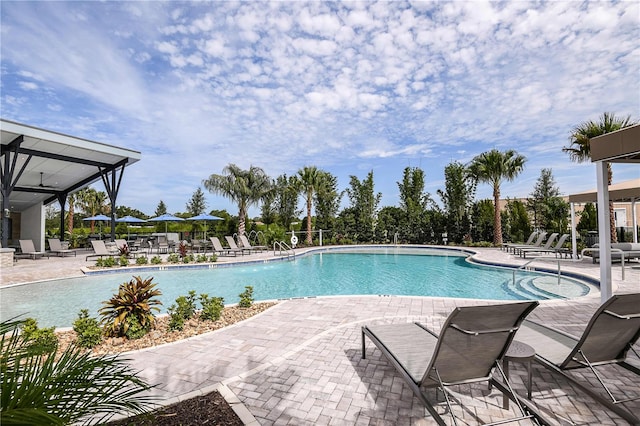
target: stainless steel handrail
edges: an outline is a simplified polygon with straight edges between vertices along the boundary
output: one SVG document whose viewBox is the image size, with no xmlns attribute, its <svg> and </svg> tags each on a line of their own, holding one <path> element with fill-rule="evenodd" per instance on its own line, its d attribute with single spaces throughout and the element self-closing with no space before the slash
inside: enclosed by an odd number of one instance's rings
<svg viewBox="0 0 640 426">
<path fill-rule="evenodd" d="M 513 270 L 512 277 L 512 282 L 515 287 L 516 272 L 525 268 L 529 271 L 528 265 L 537 260 L 547 260 L 552 259 L 549 257 L 537 257 L 530 260 L 524 264 L 517 268 Z M 558 285 L 560 285 L 561 281 L 561 259 L 556 259 L 558 263 L 558 268 L 557 277 Z"/>
<path fill-rule="evenodd" d="M 287 256 L 287 258 L 291 257 L 295 258 L 295 251 L 283 241 L 274 241 L 273 245 L 274 257 L 276 254 L 276 252 L 279 248 L 279 253 L 281 256 L 283 252 L 285 252 Z"/>
</svg>

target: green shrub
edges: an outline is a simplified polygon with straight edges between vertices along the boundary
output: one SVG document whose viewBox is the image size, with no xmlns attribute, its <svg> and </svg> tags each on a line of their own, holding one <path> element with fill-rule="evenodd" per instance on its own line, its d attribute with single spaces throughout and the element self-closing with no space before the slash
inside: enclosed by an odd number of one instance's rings
<svg viewBox="0 0 640 426">
<path fill-rule="evenodd" d="M 127 256 L 125 255 L 121 255 L 119 258 L 119 262 L 120 266 L 125 267 L 129 265 L 129 261 Z"/>
<path fill-rule="evenodd" d="M 185 264 L 192 262 L 196 261 L 195 260 L 194 256 L 191 254 L 184 256 L 182 260 Z"/>
<path fill-rule="evenodd" d="M 95 266 L 98 267 L 103 267 L 104 265 L 103 259 L 102 258 L 98 258 L 96 261 L 96 262 Z"/>
<path fill-rule="evenodd" d="M 200 300 L 202 307 L 200 315 L 200 319 L 204 321 L 204 320 L 215 321 L 219 319 L 224 308 L 224 299 L 221 297 L 214 297 L 210 298 L 207 294 L 200 294 Z"/>
<path fill-rule="evenodd" d="M 167 261 L 170 263 L 179 263 L 180 261 L 180 256 L 176 253 L 172 253 L 168 256 Z"/>
<path fill-rule="evenodd" d="M 183 330 L 185 320 L 175 304 L 172 304 L 168 309 L 168 311 L 170 318 L 168 325 L 169 331 L 179 331 Z"/>
<path fill-rule="evenodd" d="M 79 346 L 85 348 L 91 348 L 99 344 L 102 339 L 102 331 L 96 318 L 90 318 L 87 309 L 82 309 L 78 315 L 78 317 L 73 324 L 73 329 L 77 335 L 76 341 Z"/>
<path fill-rule="evenodd" d="M 162 261 L 161 257 L 156 255 L 157 256 L 152 257 L 151 260 L 151 264 L 157 265 L 162 263 Z"/>
<path fill-rule="evenodd" d="M 149 331 L 155 323 L 155 316 L 153 312 L 161 309 L 157 306 L 163 303 L 155 297 L 162 295 L 161 290 L 155 289 L 156 283 L 153 283 L 153 276 L 144 280 L 140 277 L 134 276 L 132 280 L 121 284 L 117 293 L 109 301 L 103 302 L 103 306 L 99 311 L 102 316 L 102 322 L 105 328 L 106 335 L 120 337 L 127 336 L 128 329 L 132 325 L 136 326 L 136 323 L 128 319 L 131 317 L 135 318 L 137 322 L 145 331 Z"/>
<path fill-rule="evenodd" d="M 197 264 L 198 263 L 202 263 L 207 262 L 208 259 L 206 255 L 205 254 L 201 254 L 197 256 L 195 260 Z"/>
<path fill-rule="evenodd" d="M 145 265 L 149 262 L 147 257 L 145 256 L 140 256 L 142 257 L 138 257 L 135 262 L 136 262 L 137 265 Z"/>
<path fill-rule="evenodd" d="M 238 306 L 241 307 L 246 308 L 250 307 L 253 303 L 254 299 L 253 298 L 253 287 L 251 286 L 245 286 L 245 291 L 239 295 L 240 299 Z"/>
<path fill-rule="evenodd" d="M 127 331 L 124 333 L 128 340 L 133 340 L 138 339 L 144 337 L 148 333 L 149 329 L 143 326 L 135 316 L 129 316 L 126 321 L 128 324 Z"/>
<path fill-rule="evenodd" d="M 213 255 L 209 257 L 209 262 L 213 263 L 217 262 L 217 255 L 213 254 Z"/>
<path fill-rule="evenodd" d="M 108 267 L 108 268 L 116 266 L 115 265 L 115 261 L 114 257 L 110 256 L 109 257 L 103 258 L 102 261 L 102 266 L 104 267 Z"/>
<path fill-rule="evenodd" d="M 58 344 L 58 340 L 54 332 L 55 327 L 45 328 L 39 328 L 36 319 L 32 318 L 27 318 L 22 325 L 22 336 L 27 344 L 30 351 L 35 354 L 42 354 L 47 352 L 54 351 Z"/>
</svg>

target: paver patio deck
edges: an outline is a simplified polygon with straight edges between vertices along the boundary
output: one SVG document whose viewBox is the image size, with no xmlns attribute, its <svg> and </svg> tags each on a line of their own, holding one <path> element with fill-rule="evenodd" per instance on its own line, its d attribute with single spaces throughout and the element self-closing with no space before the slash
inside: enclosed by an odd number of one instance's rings
<svg viewBox="0 0 640 426">
<path fill-rule="evenodd" d="M 489 303 L 476 300 L 422 297 L 375 296 L 353 296 L 285 300 L 258 316 L 230 327 L 183 341 L 129 353 L 130 364 L 148 381 L 159 384 L 153 392 L 166 403 L 219 388 L 232 400 L 235 395 L 246 409 L 244 420 L 263 425 L 429 425 L 434 423 L 400 377 L 374 346 L 367 341 L 367 358 L 362 360 L 360 327 L 364 324 L 418 321 L 438 330 L 454 306 Z M 623 425 L 627 422 L 577 390 L 563 378 L 534 364 L 533 401 L 541 411 L 558 424 L 602 425 Z M 501 393 L 487 389 L 485 384 L 454 387 L 458 403 L 452 407 L 462 424 L 470 425 L 508 417 L 515 411 L 502 409 Z M 598 293 L 577 299 L 544 301 L 530 316 L 578 336 L 601 301 Z M 78 258 L 21 260 L 10 271 L 2 270 L 2 284 L 80 274 L 78 270 L 84 256 Z M 621 368 L 602 367 L 617 396 L 640 397 L 640 384 L 637 376 Z M 619 264 L 613 267 L 614 292 L 640 292 L 640 270 L 628 268 L 623 282 Z M 562 261 L 562 269 L 598 278 L 600 270 L 589 259 L 575 262 Z M 522 260 L 497 249 L 477 249 L 479 259 L 503 263 L 522 264 Z M 518 393 L 525 395 L 526 371 L 524 366 L 514 362 L 510 368 L 513 385 Z M 590 372 L 575 370 L 572 374 L 595 387 L 598 383 Z M 640 399 L 624 405 L 631 411 L 640 413 Z M 435 401 L 435 391 L 428 391 L 429 397 Z M 438 407 L 440 413 L 446 412 L 442 402 Z"/>
</svg>

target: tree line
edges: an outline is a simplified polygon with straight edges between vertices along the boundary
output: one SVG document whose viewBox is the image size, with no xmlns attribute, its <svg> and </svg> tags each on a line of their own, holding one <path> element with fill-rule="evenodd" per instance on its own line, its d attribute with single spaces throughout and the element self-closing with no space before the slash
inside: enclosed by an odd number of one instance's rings
<svg viewBox="0 0 640 426">
<path fill-rule="evenodd" d="M 561 198 L 550 169 L 543 169 L 528 200 L 507 199 L 505 207 L 500 205 L 502 182 L 514 180 L 524 169 L 526 158 L 513 150 L 500 151 L 493 149 L 475 156 L 467 165 L 454 161 L 444 168 L 445 188 L 437 191 L 442 207 L 424 190 L 426 175 L 419 167 L 405 167 L 401 181 L 397 182 L 399 193 L 399 205 L 379 207 L 382 194 L 375 191 L 373 170 L 362 181 L 356 176 L 350 176 L 349 185 L 339 192 L 337 177 L 315 166 L 305 166 L 289 177 L 286 173 L 271 179 L 261 167 L 252 166 L 245 170 L 235 164 L 228 164 L 220 174 L 212 174 L 201 182 L 208 192 L 228 198 L 238 207 L 238 213 L 235 217 L 225 211 L 213 210 L 209 212 L 226 220 L 216 225 L 218 232 L 246 234 L 248 220 L 252 230 L 257 230 L 256 221 L 249 221 L 248 210 L 259 205 L 263 233 L 268 241 L 282 239 L 303 214 L 302 228 L 305 232 L 305 244 L 313 245 L 314 229 L 328 230 L 327 243 L 379 243 L 392 242 L 428 244 L 447 242 L 458 244 L 490 242 L 494 245 L 502 244 L 504 236 L 510 241 L 523 241 L 534 228 L 563 233 L 567 230 L 569 205 Z M 590 138 L 635 124 L 630 117 L 620 118 L 605 112 L 599 122 L 587 121 L 572 129 L 568 146 L 561 149 L 574 161 L 582 162 L 590 159 Z M 86 187 L 69 198 L 68 230 L 72 230 L 74 205 L 90 216 L 100 213 L 109 213 L 106 194 Z M 186 213 L 175 215 L 187 217 L 206 213 L 206 200 L 202 188 L 198 188 L 186 204 Z M 475 200 L 477 184 L 488 184 L 492 187 L 493 200 Z M 147 218 L 141 211 L 125 207 L 118 207 L 116 214 Z M 156 216 L 167 213 L 166 205 L 161 199 L 155 211 Z M 612 225 L 612 241 L 616 241 L 615 229 Z M 304 209 L 299 209 L 299 199 L 303 199 Z M 340 210 L 344 198 L 348 206 Z"/>
</svg>

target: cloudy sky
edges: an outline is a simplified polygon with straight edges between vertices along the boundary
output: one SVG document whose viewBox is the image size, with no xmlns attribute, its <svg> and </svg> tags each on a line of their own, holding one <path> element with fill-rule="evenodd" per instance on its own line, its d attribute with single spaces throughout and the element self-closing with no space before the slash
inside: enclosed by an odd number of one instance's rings
<svg viewBox="0 0 640 426">
<path fill-rule="evenodd" d="M 595 165 L 572 163 L 562 151 L 573 126 L 607 112 L 640 119 L 640 1 L 592 2 L 400 2 L 153 2 L 1 2 L 1 114 L 4 119 L 141 151 L 143 160 L 126 170 L 118 202 L 151 215 L 161 199 L 171 212 L 180 212 L 204 179 L 233 162 L 241 167 L 260 166 L 273 178 L 311 164 L 337 175 L 340 189 L 347 188 L 351 174 L 363 179 L 372 170 L 377 191 L 384 193 L 381 206 L 398 204 L 398 183 L 406 166 L 420 167 L 426 172 L 426 188 L 437 200 L 436 191 L 444 188 L 443 168 L 452 161 L 468 162 L 476 155 L 490 149 L 514 149 L 528 158 L 524 172 L 514 182 L 503 184 L 503 197 L 521 197 L 530 194 L 542 168 L 551 168 L 563 195 L 596 187 Z M 614 182 L 640 177 L 638 166 L 614 165 Z M 234 215 L 237 209 L 225 199 L 205 191 L 209 209 L 227 209 Z M 477 198 L 490 198 L 491 188 L 480 184 Z"/>
</svg>

